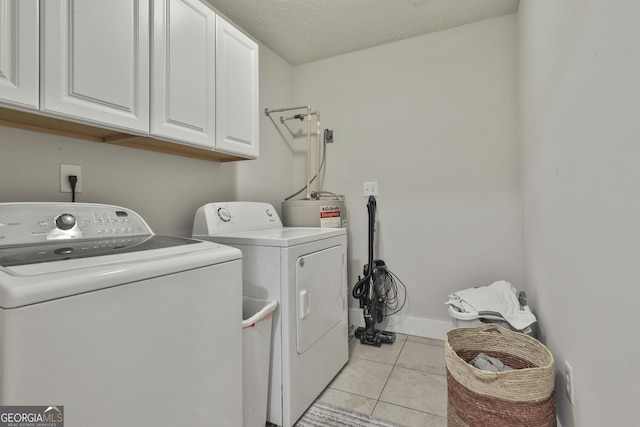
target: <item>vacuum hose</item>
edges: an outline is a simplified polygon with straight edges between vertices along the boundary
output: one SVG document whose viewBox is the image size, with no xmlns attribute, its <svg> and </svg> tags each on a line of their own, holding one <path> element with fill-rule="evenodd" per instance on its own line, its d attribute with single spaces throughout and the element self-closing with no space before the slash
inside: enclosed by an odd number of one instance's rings
<svg viewBox="0 0 640 427">
<path fill-rule="evenodd" d="M 376 201 L 374 196 L 370 195 L 367 207 L 369 219 L 369 234 L 368 238 L 369 250 L 368 268 L 365 276 L 356 283 L 352 291 L 352 296 L 357 299 L 360 299 L 367 293 L 370 280 L 373 274 L 374 266 L 373 254 L 374 248 L 375 215 L 376 213 Z"/>
</svg>

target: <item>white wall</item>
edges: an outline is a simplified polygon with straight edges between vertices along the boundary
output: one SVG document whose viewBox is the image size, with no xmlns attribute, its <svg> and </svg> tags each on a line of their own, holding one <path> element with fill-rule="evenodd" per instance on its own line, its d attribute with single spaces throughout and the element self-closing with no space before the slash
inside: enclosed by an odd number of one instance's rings
<svg viewBox="0 0 640 427">
<path fill-rule="evenodd" d="M 640 373 L 636 360 L 640 343 L 637 327 L 637 302 L 640 298 L 640 140 L 640 34 L 638 23 L 640 4 L 634 0 L 607 2 L 592 0 L 521 0 L 518 15 L 518 38 L 521 104 L 521 138 L 523 145 L 523 226 L 525 283 L 542 324 L 546 340 L 556 359 L 558 412 L 563 427 L 640 426 L 637 402 Z M 571 364 L 574 374 L 575 407 L 569 403 L 564 392 L 563 372 L 565 359 Z"/>
<path fill-rule="evenodd" d="M 367 260 L 367 199 L 362 196 L 362 181 L 377 181 L 379 187 L 376 258 L 383 259 L 408 287 L 407 308 L 388 327 L 397 331 L 441 338 L 452 322 L 443 303 L 450 292 L 505 279 L 520 287 L 522 276 L 519 149 L 516 139 L 516 16 L 509 15 L 486 21 L 295 67 L 295 104 L 308 104 L 321 112 L 322 128 L 334 129 L 335 144 L 328 146 L 325 190 L 346 195 L 350 235 L 349 280 L 352 287 Z M 296 157 L 297 183 L 304 185 L 304 159 L 303 155 Z M 304 124 L 287 122 L 293 131 L 304 130 Z M 356 309 L 351 322 L 363 321 L 361 311 Z M 306 141 L 300 140 L 302 153 Z M 357 307 L 357 301 L 352 299 L 352 307 Z"/>
<path fill-rule="evenodd" d="M 270 202 L 280 212 L 280 202 L 293 191 L 294 183 L 294 177 L 293 161 L 294 151 L 290 139 L 283 137 L 279 121 L 279 115 L 267 117 L 264 113 L 265 108 L 273 109 L 290 106 L 293 98 L 293 68 L 267 48 L 261 45 L 260 50 L 260 155 L 259 160 L 239 162 L 235 164 L 236 200 L 244 200 Z"/>
<path fill-rule="evenodd" d="M 281 200 L 292 186 L 292 177 L 282 173 L 292 165 L 292 155 L 273 134 L 273 127 L 266 116 L 261 115 L 261 156 L 260 160 L 231 163 L 220 163 L 86 141 L 0 126 L 0 202 L 27 201 L 70 201 L 70 193 L 60 193 L 59 163 L 78 164 L 82 166 L 82 193 L 77 195 L 76 201 L 115 204 L 130 208 L 142 215 L 157 234 L 190 236 L 195 210 L 206 202 L 243 199 L 273 201 Z M 261 46 L 260 59 L 260 77 L 261 103 L 288 100 L 292 86 L 290 77 L 291 67 L 265 48 Z"/>
<path fill-rule="evenodd" d="M 130 208 L 142 215 L 158 234 L 190 235 L 195 209 L 212 198 L 233 198 L 233 171 L 229 165 L 80 140 L 4 127 L 0 126 L 0 166 L 2 181 L 0 188 L 0 201 L 71 201 L 71 193 L 60 193 L 60 163 L 82 165 L 82 193 L 77 194 L 76 201 L 115 204 Z"/>
</svg>

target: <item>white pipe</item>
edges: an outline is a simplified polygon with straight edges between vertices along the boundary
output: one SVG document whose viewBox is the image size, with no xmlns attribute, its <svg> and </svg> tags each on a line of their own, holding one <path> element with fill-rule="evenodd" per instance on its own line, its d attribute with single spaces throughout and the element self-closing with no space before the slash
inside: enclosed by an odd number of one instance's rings
<svg viewBox="0 0 640 427">
<path fill-rule="evenodd" d="M 317 135 L 316 142 L 317 148 L 316 146 L 317 151 L 316 156 L 316 192 L 320 192 L 321 188 L 320 181 L 320 152 L 321 154 L 320 145 L 320 112 L 316 111 L 315 113 L 310 113 L 316 115 L 316 121 Z"/>
<path fill-rule="evenodd" d="M 320 177 L 320 156 L 321 152 L 320 149 L 321 145 L 320 138 L 321 140 L 320 131 L 320 114 L 319 110 L 314 112 L 310 112 L 308 116 L 310 121 L 310 116 L 316 116 L 316 125 L 317 129 L 316 148 L 317 149 L 316 156 L 316 192 L 320 192 L 321 188 Z M 308 153 L 308 170 L 310 170 L 310 157 Z M 291 118 L 299 118 L 295 116 L 289 118 L 281 119 L 282 120 L 287 120 Z M 310 185 L 310 178 L 308 174 L 307 179 Z M 310 199 L 310 193 L 309 196 Z"/>
<path fill-rule="evenodd" d="M 321 190 L 320 172 L 321 164 L 321 143 L 322 139 L 321 130 L 320 117 L 320 113 L 318 110 L 317 119 L 317 155 L 316 159 L 317 177 L 317 181 L 318 185 L 317 190 L 319 193 Z"/>
<path fill-rule="evenodd" d="M 311 167 L 310 153 L 311 147 L 311 115 L 317 115 L 317 144 L 316 167 L 316 188 L 319 193 L 320 189 L 320 175 L 319 177 L 320 167 L 319 159 L 320 151 L 320 112 L 312 112 L 310 105 L 304 106 L 289 107 L 274 109 L 265 108 L 265 115 L 268 116 L 274 112 L 281 112 L 302 109 L 306 109 L 307 112 L 304 116 L 300 115 L 296 115 L 286 118 L 281 117 L 280 119 L 281 123 L 294 118 L 307 117 L 307 156 L 306 179 L 306 194 L 305 199 L 310 200 L 311 198 L 311 193 L 310 189 L 311 183 L 310 171 Z"/>
<path fill-rule="evenodd" d="M 285 121 L 296 119 L 300 120 L 304 120 L 304 119 L 306 115 L 304 114 L 297 114 L 287 117 L 285 117 L 281 116 L 280 119 L 281 124 L 284 124 Z"/>
<path fill-rule="evenodd" d="M 277 112 L 281 112 L 288 111 L 292 110 L 305 109 L 309 112 L 311 111 L 311 107 L 307 105 L 305 106 L 287 107 L 283 108 L 273 109 L 266 108 L 265 111 L 265 115 L 269 117 L 270 113 Z"/>
<path fill-rule="evenodd" d="M 307 166 L 306 183 L 307 181 L 306 190 L 306 199 L 309 200 L 311 199 L 310 186 L 311 185 L 310 178 L 310 160 L 311 138 L 311 112 L 309 109 L 307 116 Z"/>
<path fill-rule="evenodd" d="M 320 114 L 319 110 L 314 112 L 309 112 L 307 116 L 308 124 L 308 136 L 307 159 L 307 199 L 311 199 L 310 188 L 311 181 L 310 174 L 310 125 L 311 116 L 316 116 L 316 129 L 317 127 L 316 136 L 316 192 L 320 192 L 321 188 L 320 175 L 320 157 L 321 153 L 320 146 L 321 148 L 320 123 Z M 281 117 L 281 121 L 300 117 L 293 116 L 288 118 L 282 119 Z"/>
</svg>

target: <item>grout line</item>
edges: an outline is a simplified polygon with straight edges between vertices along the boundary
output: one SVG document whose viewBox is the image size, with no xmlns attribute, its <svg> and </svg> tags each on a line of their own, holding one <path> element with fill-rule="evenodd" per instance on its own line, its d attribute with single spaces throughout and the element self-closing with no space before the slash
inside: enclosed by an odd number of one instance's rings
<svg viewBox="0 0 640 427">
<path fill-rule="evenodd" d="M 358 397 L 370 400 L 375 400 L 375 399 L 355 393 L 339 389 L 338 388 L 328 387 L 329 388 L 336 391 Z M 366 415 L 372 415 L 374 410 L 377 403 L 376 399 L 376 403 L 371 411 L 371 413 Z M 352 408 L 344 408 L 347 409 L 353 410 Z M 361 412 L 359 413 L 363 413 L 365 412 Z M 343 407 L 345 406 L 340 406 Z M 357 412 L 359 411 L 354 411 Z"/>
<path fill-rule="evenodd" d="M 391 372 L 389 374 L 380 393 L 375 401 L 372 411 L 369 415 L 373 416 L 373 414 L 378 407 L 380 402 L 408 410 L 433 416 L 446 419 L 447 418 L 440 415 L 408 407 L 401 404 L 388 402 L 381 400 L 381 398 L 387 386 L 391 376 L 397 368 L 397 364 L 407 342 L 412 342 L 416 344 L 432 347 L 441 348 L 444 350 L 442 346 L 436 344 L 414 341 L 409 341 L 409 335 L 404 335 L 404 339 L 400 341 L 396 341 L 393 345 L 400 344 L 401 348 L 392 364 L 381 362 L 363 357 L 357 357 L 350 354 L 349 359 L 355 358 L 353 359 L 365 360 L 371 362 L 380 363 L 385 365 L 392 366 Z M 437 376 L 446 376 L 446 374 L 410 368 L 402 367 L 402 369 L 406 369 Z M 374 399 L 354 393 L 349 392 L 337 389 L 334 389 L 342 392 L 368 399 L 374 400 Z M 355 339 L 353 336 L 351 339 Z"/>
<path fill-rule="evenodd" d="M 374 406 L 374 412 L 380 401 L 381 396 L 383 395 L 384 391 L 388 384 L 390 378 L 396 368 L 396 365 L 407 341 L 406 338 L 405 339 L 402 343 L 402 346 L 393 364 L 393 367 L 386 380 L 384 385 L 381 390 L 380 394 L 376 400 L 376 404 Z"/>
<path fill-rule="evenodd" d="M 382 401 L 381 402 L 386 404 L 389 405 L 398 407 L 406 410 L 423 414 L 428 414 L 428 415 L 444 419 L 447 419 L 441 415 L 435 414 L 427 411 L 423 411 L 413 408 L 399 404 L 390 402 Z"/>
</svg>

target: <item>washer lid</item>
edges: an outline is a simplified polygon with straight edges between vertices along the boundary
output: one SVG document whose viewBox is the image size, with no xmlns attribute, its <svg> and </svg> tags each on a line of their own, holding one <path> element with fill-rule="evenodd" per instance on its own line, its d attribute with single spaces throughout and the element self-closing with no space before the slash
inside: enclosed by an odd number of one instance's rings
<svg viewBox="0 0 640 427">
<path fill-rule="evenodd" d="M 338 236 L 346 235 L 346 229 L 342 228 L 297 227 L 283 227 L 267 229 L 246 231 L 208 236 L 193 236 L 196 238 L 213 241 L 224 244 L 239 244 L 259 246 L 269 246 L 286 247 L 298 245 L 330 238 Z"/>
<path fill-rule="evenodd" d="M 0 203 L 0 308 L 14 308 L 166 275 L 179 273 L 198 268 L 241 259 L 241 251 L 229 247 L 185 238 L 156 236 L 142 218 L 133 211 L 119 206 L 84 203 Z"/>
<path fill-rule="evenodd" d="M 6 266 L 0 266 L 0 308 L 14 308 L 135 282 L 178 273 L 241 259 L 241 252 L 237 249 L 213 243 L 183 238 L 172 238 L 156 236 L 141 243 L 132 251 L 114 249 L 109 255 L 90 256 L 81 256 L 54 261 L 30 262 L 25 263 L 19 259 L 19 253 L 8 261 Z"/>
</svg>

